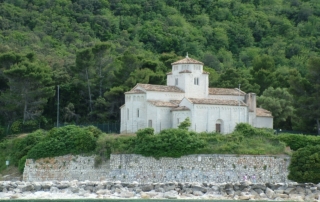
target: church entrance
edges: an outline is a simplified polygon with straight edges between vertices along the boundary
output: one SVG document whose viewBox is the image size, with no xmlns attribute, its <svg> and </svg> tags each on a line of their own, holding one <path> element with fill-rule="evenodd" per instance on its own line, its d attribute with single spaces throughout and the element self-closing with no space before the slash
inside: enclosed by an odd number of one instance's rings
<svg viewBox="0 0 320 202">
<path fill-rule="evenodd" d="M 216 132 L 219 133 L 221 132 L 221 124 L 216 124 Z"/>
<path fill-rule="evenodd" d="M 219 118 L 216 122 L 216 132 L 218 133 L 222 133 L 223 131 L 222 132 L 223 125 L 223 121 L 220 119 Z"/>
</svg>

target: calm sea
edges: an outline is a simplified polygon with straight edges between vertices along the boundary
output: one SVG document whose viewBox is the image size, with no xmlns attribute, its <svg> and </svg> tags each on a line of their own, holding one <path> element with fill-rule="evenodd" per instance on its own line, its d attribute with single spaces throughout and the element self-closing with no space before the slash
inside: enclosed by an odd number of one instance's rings
<svg viewBox="0 0 320 202">
<path fill-rule="evenodd" d="M 132 202 L 148 202 L 146 201 L 155 202 L 198 202 L 202 201 L 207 202 L 218 202 L 216 201 L 223 202 L 229 202 L 234 200 L 206 200 L 196 199 L 192 200 L 178 199 L 160 199 L 162 200 L 154 199 L 63 199 L 59 200 L 43 199 L 33 199 L 31 200 L 0 200 L 2 202 L 8 201 L 13 202 L 49 202 L 47 201 L 54 202 L 98 202 L 96 201 L 103 202 Z M 248 200 L 246 200 L 237 200 L 237 202 L 244 202 Z M 262 202 L 264 201 L 260 201 L 250 200 L 250 202 Z M 286 201 L 281 201 L 284 202 Z"/>
</svg>

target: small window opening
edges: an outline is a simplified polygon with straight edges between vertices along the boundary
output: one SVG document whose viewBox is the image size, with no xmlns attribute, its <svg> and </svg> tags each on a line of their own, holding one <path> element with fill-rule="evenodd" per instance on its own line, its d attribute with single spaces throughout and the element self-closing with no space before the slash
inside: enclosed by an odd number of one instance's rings
<svg viewBox="0 0 320 202">
<path fill-rule="evenodd" d="M 129 120 L 129 109 L 127 109 L 127 120 Z"/>
<path fill-rule="evenodd" d="M 196 77 L 194 79 L 194 85 L 199 85 L 199 79 L 200 78 Z"/>
</svg>

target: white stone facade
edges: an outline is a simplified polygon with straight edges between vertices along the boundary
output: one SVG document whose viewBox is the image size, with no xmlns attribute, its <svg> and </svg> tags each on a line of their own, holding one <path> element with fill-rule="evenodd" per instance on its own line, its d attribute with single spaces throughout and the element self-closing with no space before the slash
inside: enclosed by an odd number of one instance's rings
<svg viewBox="0 0 320 202">
<path fill-rule="evenodd" d="M 173 63 L 172 64 L 172 72 L 167 73 L 167 85 L 138 84 L 132 89 L 125 93 L 125 104 L 120 108 L 121 112 L 121 133 L 135 133 L 137 130 L 148 127 L 153 127 L 156 133 L 164 129 L 171 128 L 177 128 L 180 123 L 189 117 L 192 123 L 190 130 L 198 132 L 219 132 L 225 134 L 233 131 L 237 123 L 248 123 L 255 127 L 273 128 L 273 117 L 269 111 L 256 107 L 256 95 L 253 93 L 246 93 L 236 88 L 232 89 L 224 88 L 209 88 L 209 74 L 203 70 L 203 63 L 188 57 Z"/>
</svg>

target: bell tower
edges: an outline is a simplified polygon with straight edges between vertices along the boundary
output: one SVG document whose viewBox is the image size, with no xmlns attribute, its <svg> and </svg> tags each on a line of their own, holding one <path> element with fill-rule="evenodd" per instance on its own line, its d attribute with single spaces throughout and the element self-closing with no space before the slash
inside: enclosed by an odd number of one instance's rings
<svg viewBox="0 0 320 202">
<path fill-rule="evenodd" d="M 196 98 L 206 98 L 208 95 L 208 73 L 203 71 L 203 63 L 194 59 L 188 57 L 188 53 L 185 58 L 176 62 L 172 63 L 172 71 L 167 74 L 167 86 L 176 86 L 181 89 L 185 92 L 185 97 Z"/>
</svg>

